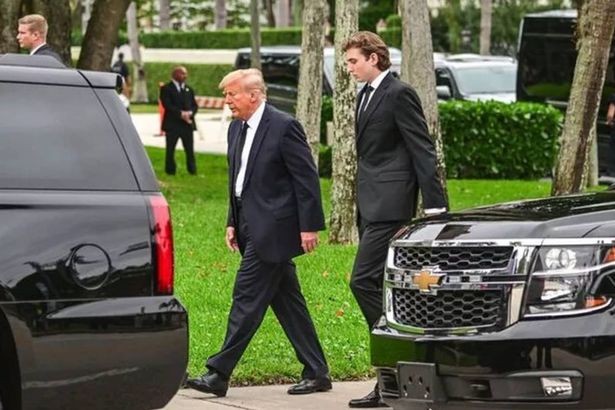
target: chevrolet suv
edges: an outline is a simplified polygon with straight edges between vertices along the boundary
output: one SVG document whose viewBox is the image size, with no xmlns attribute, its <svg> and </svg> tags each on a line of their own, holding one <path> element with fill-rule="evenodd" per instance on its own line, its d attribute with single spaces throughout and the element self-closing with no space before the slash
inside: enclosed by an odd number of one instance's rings
<svg viewBox="0 0 615 410">
<path fill-rule="evenodd" d="M 173 245 L 169 208 L 160 191 L 149 161 L 129 116 L 117 96 L 116 87 L 122 83 L 116 74 L 67 69 L 51 57 L 7 54 L 0 57 L 0 272 L 0 408 L 7 410 L 66 410 L 151 409 L 164 407 L 177 391 L 186 369 L 188 353 L 187 313 L 173 294 Z"/>
<path fill-rule="evenodd" d="M 395 409 L 449 410 L 458 409 L 613 409 L 613 400 L 610 394 L 615 383 L 615 191 L 595 193 L 503 204 L 417 220 L 396 235 L 390 244 L 384 282 L 385 313 L 371 334 L 372 363 L 377 369 L 379 386 L 384 400 Z"/>
</svg>

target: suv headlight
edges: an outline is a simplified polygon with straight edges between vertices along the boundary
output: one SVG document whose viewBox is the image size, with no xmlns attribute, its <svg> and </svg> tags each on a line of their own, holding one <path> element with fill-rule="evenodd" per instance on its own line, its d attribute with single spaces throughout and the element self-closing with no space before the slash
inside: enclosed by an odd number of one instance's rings
<svg viewBox="0 0 615 410">
<path fill-rule="evenodd" d="M 587 309 L 595 308 L 609 303 L 610 299 L 606 297 L 593 295 L 591 291 L 594 280 L 604 266 L 604 262 L 612 262 L 615 258 L 611 247 L 591 246 L 547 246 L 540 249 L 534 264 L 525 301 L 524 316 L 575 313 Z"/>
</svg>

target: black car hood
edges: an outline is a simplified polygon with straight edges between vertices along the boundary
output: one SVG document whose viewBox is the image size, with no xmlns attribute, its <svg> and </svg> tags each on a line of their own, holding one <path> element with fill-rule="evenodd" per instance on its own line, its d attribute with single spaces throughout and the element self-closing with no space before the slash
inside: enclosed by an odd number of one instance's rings
<svg viewBox="0 0 615 410">
<path fill-rule="evenodd" d="M 399 232 L 394 239 L 423 240 L 464 240 L 519 239 L 596 237 L 615 237 L 615 190 L 597 193 L 557 197 L 543 199 L 508 203 L 465 210 L 460 212 L 443 214 L 417 220 L 406 229 Z"/>
</svg>

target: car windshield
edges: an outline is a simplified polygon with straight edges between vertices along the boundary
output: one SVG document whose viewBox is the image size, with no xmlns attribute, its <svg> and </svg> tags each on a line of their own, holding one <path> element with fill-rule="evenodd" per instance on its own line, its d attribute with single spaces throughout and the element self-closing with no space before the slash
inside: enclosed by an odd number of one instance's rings
<svg viewBox="0 0 615 410">
<path fill-rule="evenodd" d="M 496 66 L 483 66 L 461 67 L 456 69 L 457 75 L 458 87 L 463 94 L 484 94 L 507 93 L 514 93 L 516 84 L 516 65 Z"/>
</svg>

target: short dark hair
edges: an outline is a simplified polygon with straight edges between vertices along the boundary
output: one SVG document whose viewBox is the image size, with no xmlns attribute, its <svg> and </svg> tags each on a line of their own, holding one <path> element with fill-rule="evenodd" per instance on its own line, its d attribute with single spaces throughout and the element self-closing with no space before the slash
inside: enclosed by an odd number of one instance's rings
<svg viewBox="0 0 615 410">
<path fill-rule="evenodd" d="M 391 67 L 389 51 L 387 46 L 379 35 L 368 31 L 359 31 L 352 35 L 343 45 L 343 50 L 345 53 L 348 49 L 355 48 L 359 49 L 363 55 L 367 58 L 372 54 L 376 54 L 378 58 L 378 62 L 377 66 L 379 70 L 383 71 Z"/>
</svg>

